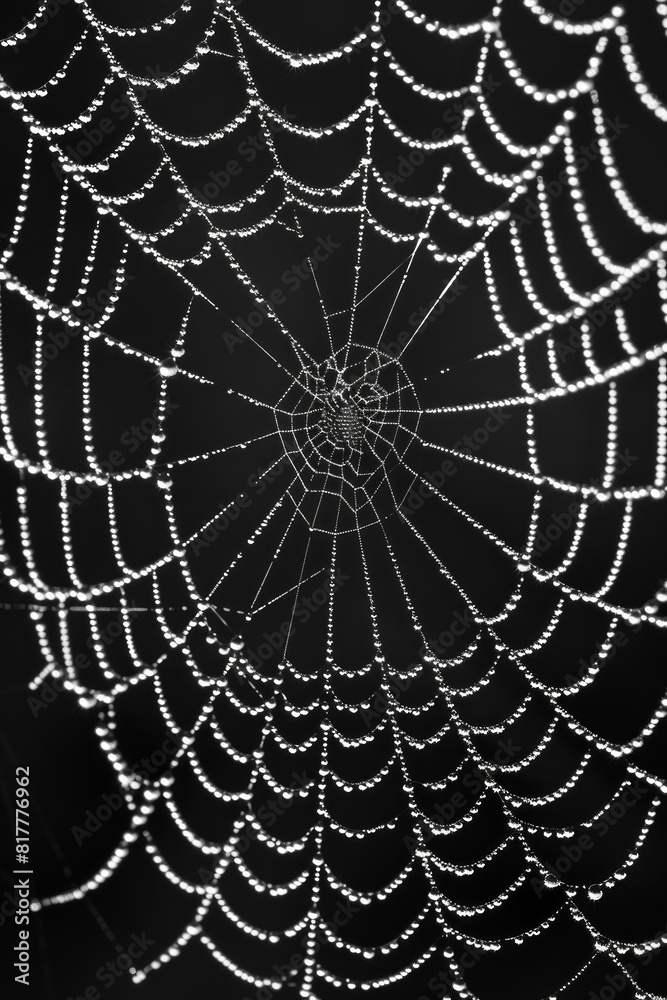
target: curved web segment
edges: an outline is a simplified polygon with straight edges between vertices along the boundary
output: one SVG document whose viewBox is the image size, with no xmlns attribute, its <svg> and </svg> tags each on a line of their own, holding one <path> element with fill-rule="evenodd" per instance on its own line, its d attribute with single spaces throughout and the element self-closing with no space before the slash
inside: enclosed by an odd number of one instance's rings
<svg viewBox="0 0 667 1000">
<path fill-rule="evenodd" d="M 372 989 L 394 996 L 498 997 L 497 978 L 519 997 L 524 953 L 537 971 L 534 996 L 571 998 L 621 974 L 639 998 L 662 997 L 657 972 L 667 937 L 651 912 L 638 917 L 632 892 L 656 870 L 667 778 L 652 750 L 664 738 L 665 686 L 654 651 L 665 642 L 663 558 L 656 527 L 664 516 L 667 410 L 665 223 L 657 192 L 624 175 L 630 133 L 616 106 L 634 107 L 650 142 L 661 143 L 667 110 L 641 66 L 638 16 L 616 6 L 588 18 L 586 2 L 568 17 L 534 2 L 476 5 L 472 21 L 455 25 L 404 3 L 370 3 L 361 29 L 344 11 L 316 52 L 259 6 L 216 3 L 186 3 L 156 23 L 124 28 L 84 1 L 51 17 L 45 10 L 2 41 L 4 122 L 24 155 L 2 261 L 3 350 L 2 445 L 10 497 L 3 516 L 3 568 L 16 606 L 30 613 L 43 664 L 30 689 L 58 680 L 89 714 L 123 799 L 127 831 L 89 879 L 33 903 L 35 910 L 88 898 L 128 866 L 157 873 L 178 898 L 179 930 L 159 941 L 132 974 L 137 983 L 195 946 L 216 964 L 234 996 L 266 996 L 295 987 L 304 999 Z M 132 699 L 147 707 L 144 738 L 166 732 L 175 749 L 157 776 L 133 767 Z M 646 30 L 664 34 L 664 4 L 646 5 Z M 143 66 L 147 38 L 167 68 Z"/>
</svg>

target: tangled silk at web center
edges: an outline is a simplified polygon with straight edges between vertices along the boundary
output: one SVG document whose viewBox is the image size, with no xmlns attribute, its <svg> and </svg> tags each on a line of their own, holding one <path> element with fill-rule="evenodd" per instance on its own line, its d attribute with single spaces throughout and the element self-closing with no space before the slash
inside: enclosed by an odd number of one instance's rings
<svg viewBox="0 0 667 1000">
<path fill-rule="evenodd" d="M 397 511 L 413 478 L 403 460 L 411 446 L 415 446 L 421 411 L 414 387 L 401 362 L 377 348 L 357 343 L 351 343 L 318 362 L 304 365 L 289 388 L 276 403 L 274 414 L 284 447 L 304 487 L 308 490 L 306 519 L 313 530 L 335 533 L 354 531 L 379 521 Z"/>
</svg>

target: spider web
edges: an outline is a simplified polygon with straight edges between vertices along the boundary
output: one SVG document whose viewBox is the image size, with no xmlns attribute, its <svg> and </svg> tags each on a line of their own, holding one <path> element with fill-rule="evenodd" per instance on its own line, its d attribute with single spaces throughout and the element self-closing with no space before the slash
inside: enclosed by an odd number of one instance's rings
<svg viewBox="0 0 667 1000">
<path fill-rule="evenodd" d="M 47 4 L 2 43 L 3 125 L 24 159 L 13 183 L 15 215 L 2 256 L 3 448 L 10 497 L 3 509 L 4 575 L 29 614 L 44 665 L 31 690 L 57 679 L 89 714 L 122 796 L 126 830 L 88 879 L 32 903 L 45 910 L 94 895 L 132 864 L 172 887 L 174 931 L 133 974 L 138 983 L 190 948 L 204 948 L 236 995 L 268 996 L 295 985 L 303 999 L 378 988 L 390 996 L 438 995 L 497 998 L 484 976 L 502 977 L 510 996 L 519 996 L 522 963 L 567 942 L 563 959 L 538 970 L 536 996 L 565 998 L 621 972 L 638 998 L 663 997 L 657 972 L 666 938 L 651 910 L 632 912 L 636 882 L 656 879 L 666 779 L 650 746 L 662 746 L 667 695 L 649 646 L 665 628 L 662 538 L 667 440 L 667 272 L 660 192 L 624 178 L 633 153 L 623 125 L 631 112 L 659 150 L 667 111 L 646 75 L 657 59 L 640 32 L 665 35 L 667 7 L 647 3 L 640 13 L 573 3 L 570 17 L 535 2 L 468 5 L 465 25 L 403 3 L 370 4 L 363 28 L 331 23 L 332 47 L 307 52 L 295 24 L 257 3 L 185 3 L 152 23 L 120 28 L 123 10 L 82 1 L 53 15 Z M 130 766 L 145 736 L 166 731 L 177 748 L 157 777 Z M 166 39 L 162 64 L 144 65 Z"/>
</svg>

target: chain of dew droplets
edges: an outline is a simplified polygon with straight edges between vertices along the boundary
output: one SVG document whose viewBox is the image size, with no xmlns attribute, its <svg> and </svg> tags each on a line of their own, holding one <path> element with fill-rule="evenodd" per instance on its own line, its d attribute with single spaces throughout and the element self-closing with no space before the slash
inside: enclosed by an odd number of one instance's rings
<svg viewBox="0 0 667 1000">
<path fill-rule="evenodd" d="M 158 91 L 178 86 L 208 59 L 231 56 L 210 47 L 218 19 L 229 27 L 236 47 L 232 55 L 246 82 L 247 106 L 221 130 L 196 137 L 178 136 L 153 120 L 134 91 L 149 79 L 127 73 L 114 53 L 111 39 L 165 31 L 193 9 L 189 2 L 169 17 L 140 29 L 113 27 L 96 16 L 84 0 L 77 0 L 85 27 L 60 71 L 39 87 L 19 92 L 4 82 L 1 91 L 29 130 L 16 220 L 1 262 L 4 294 L 16 295 L 31 307 L 35 318 L 34 401 L 38 460 L 28 459 L 16 445 L 4 393 L 0 413 L 5 439 L 1 455 L 20 475 L 17 500 L 26 572 L 19 575 L 2 552 L 8 582 L 28 601 L 45 665 L 31 687 L 56 678 L 100 719 L 95 732 L 116 773 L 131 817 L 130 828 L 97 874 L 79 887 L 34 904 L 35 908 L 82 898 L 108 880 L 133 847 L 140 844 L 165 878 L 199 901 L 194 919 L 135 979 L 171 960 L 195 937 L 242 983 L 279 990 L 282 981 L 242 969 L 202 928 L 207 911 L 216 905 L 251 938 L 264 941 L 307 934 L 300 996 L 315 997 L 317 978 L 336 988 L 375 989 L 407 978 L 435 955 L 445 956 L 457 995 L 474 998 L 454 949 L 462 944 L 492 951 L 542 933 L 566 911 L 589 932 L 593 951 L 585 966 L 565 981 L 554 996 L 566 993 L 600 952 L 625 969 L 623 955 L 659 948 L 666 938 L 631 944 L 605 938 L 581 909 L 580 890 L 596 901 L 635 863 L 667 789 L 662 780 L 629 762 L 612 800 L 579 826 L 586 828 L 606 814 L 631 780 L 639 778 L 657 793 L 623 865 L 596 886 L 565 884 L 544 866 L 530 837 L 542 835 L 571 840 L 575 831 L 519 818 L 523 805 L 546 806 L 575 786 L 595 752 L 622 761 L 644 745 L 666 713 L 667 696 L 635 737 L 623 744 L 610 743 L 578 722 L 565 706 L 567 698 L 594 682 L 612 653 L 618 625 L 664 627 L 665 588 L 640 607 L 622 607 L 605 599 L 623 564 L 638 501 L 664 499 L 667 461 L 667 343 L 637 348 L 624 307 L 613 308 L 625 357 L 608 367 L 597 361 L 586 317 L 591 309 L 617 297 L 635 278 L 649 274 L 667 320 L 666 222 L 652 219 L 634 203 L 616 163 L 596 83 L 608 49 L 617 46 L 630 83 L 644 107 L 663 122 L 667 109 L 644 80 L 620 7 L 590 22 L 569 21 L 532 0 L 522 3 L 529 14 L 558 35 L 593 39 L 591 56 L 582 74 L 568 86 L 546 91 L 528 79 L 502 32 L 503 3 L 478 22 L 457 26 L 430 19 L 400 0 L 396 9 L 411 25 L 445 41 L 480 40 L 475 78 L 454 92 L 425 85 L 403 67 L 384 39 L 379 0 L 372 21 L 346 43 L 323 53 L 289 53 L 266 38 L 231 4 L 217 0 L 211 23 L 189 60 L 153 84 Z M 199 594 L 188 565 L 187 547 L 211 525 L 182 538 L 172 496 L 171 467 L 161 459 L 171 379 L 209 383 L 181 362 L 187 343 L 187 312 L 169 359 L 153 357 L 104 332 L 125 287 L 127 250 L 135 244 L 191 288 L 193 297 L 206 298 L 177 261 L 159 246 L 193 214 L 205 222 L 209 237 L 188 263 L 200 264 L 219 251 L 258 305 L 265 308 L 305 363 L 293 386 L 301 392 L 310 370 L 307 355 L 228 247 L 229 236 L 248 238 L 274 224 L 284 225 L 288 208 L 299 230 L 299 210 L 359 216 L 348 350 L 363 271 L 365 234 L 372 231 L 391 243 L 408 245 L 411 253 L 401 289 L 418 251 L 426 250 L 436 262 L 463 268 L 480 257 L 484 262 L 489 302 L 504 343 L 489 354 L 511 353 L 516 360 L 522 391 L 507 398 L 422 411 L 436 413 L 508 408 L 525 411 L 529 473 L 423 441 L 435 450 L 531 483 L 536 493 L 524 549 L 513 548 L 434 487 L 434 495 L 516 563 L 520 581 L 502 613 L 493 619 L 481 613 L 416 526 L 406 522 L 417 544 L 454 588 L 499 656 L 506 653 L 527 682 L 529 694 L 514 712 L 495 726 L 471 726 L 459 714 L 460 702 L 489 682 L 497 661 L 480 684 L 458 689 L 447 682 L 447 669 L 473 652 L 450 658 L 430 654 L 406 676 L 430 675 L 438 686 L 436 698 L 415 708 L 395 697 L 374 600 L 373 572 L 365 554 L 360 510 L 343 494 L 352 473 L 348 457 L 326 475 L 338 481 L 339 513 L 355 518 L 387 714 L 374 731 L 356 739 L 344 736 L 330 720 L 299 749 L 280 734 L 274 716 L 277 700 L 296 719 L 315 706 L 295 707 L 281 692 L 280 676 L 273 695 L 258 707 L 243 702 L 227 680 L 237 666 L 260 686 L 266 680 L 248 663 L 240 637 L 221 647 L 208 623 L 217 587 L 246 554 L 241 549 L 210 593 Z M 354 831 L 327 812 L 327 780 L 335 777 L 345 791 L 370 788 L 392 771 L 399 772 L 418 847 L 407 867 L 378 893 L 358 892 L 336 877 L 323 856 L 323 824 L 313 827 L 313 866 L 284 885 L 265 882 L 243 860 L 236 846 L 247 825 L 277 853 L 302 853 L 309 838 L 287 843 L 265 831 L 251 809 L 252 790 L 261 777 L 282 800 L 317 794 L 319 815 L 342 837 L 366 839 L 395 822 Z M 160 375 L 159 406 L 149 457 L 140 469 L 105 473 L 95 450 L 89 397 L 92 342 L 138 359 Z M 368 96 L 345 118 L 328 127 L 305 127 L 287 120 L 260 98 L 244 48 L 245 37 L 296 70 L 345 60 L 369 46 Z M 607 456 L 600 485 L 566 482 L 540 472 L 533 413 L 540 403 L 597 386 L 608 392 Z M 233 132 L 253 115 L 258 116 L 273 165 L 271 175 L 252 195 L 230 206 L 207 206 L 191 191 L 167 152 L 166 143 L 198 148 Z M 447 167 L 435 189 L 422 198 L 404 196 L 387 186 L 373 160 L 373 138 L 382 127 L 407 147 L 432 151 L 456 146 L 478 178 L 507 196 L 499 209 L 471 216 L 458 211 L 447 197 Z M 84 439 L 90 470 L 78 473 L 56 467 L 50 459 L 43 380 L 46 319 L 83 335 Z M 435 745 L 452 730 L 484 778 L 484 792 L 461 821 L 436 823 L 419 809 L 405 750 Z M 364 952 L 322 922 L 318 905 L 323 881 L 348 900 L 365 905 L 394 893 L 413 869 L 420 869 L 428 888 L 426 906 L 402 936 Z M 616 262 L 597 238 L 582 188 L 572 132 L 582 99 L 588 99 L 606 179 L 623 213 L 653 245 L 628 265 Z M 35 143 L 43 141 L 62 166 L 61 202 L 51 270 L 44 293 L 25 285 L 9 270 L 30 198 Z M 187 732 L 175 724 L 160 686 L 158 669 L 167 654 L 146 665 L 134 651 L 127 587 L 140 578 L 152 581 L 157 619 L 170 648 L 178 651 L 206 696 L 199 718 Z M 624 376 L 647 365 L 655 371 L 658 431 L 653 481 L 639 487 L 617 486 L 615 474 L 619 385 Z M 133 776 L 115 738 L 115 698 L 144 681 L 152 686 L 168 730 L 181 744 L 168 773 L 154 783 Z M 540 681 L 530 667 L 530 657 L 549 642 L 567 602 L 589 602 L 610 617 L 607 637 L 585 675 L 556 689 Z M 134 571 L 126 564 L 115 520 L 115 484 L 134 478 L 154 480 L 164 496 L 173 545 L 164 556 Z M 351 128 L 363 121 L 366 149 L 347 179 L 324 190 L 297 181 L 281 164 L 270 126 L 316 141 Z M 120 574 L 89 588 L 82 585 L 73 555 L 67 498 L 70 485 L 91 485 L 107 493 L 111 539 Z M 585 244 L 609 277 L 593 290 L 577 292 L 559 249 L 541 171 L 556 151 L 564 155 L 570 197 Z M 463 95 L 472 101 L 461 129 L 447 140 L 423 141 L 401 129 L 381 102 L 378 84 L 379 63 L 417 98 L 438 104 Z M 539 146 L 522 146 L 497 122 L 482 84 L 491 53 L 527 98 L 562 109 L 559 121 Z M 563 901 L 546 920 L 520 934 L 488 941 L 452 921 L 502 905 L 532 872 L 553 892 L 565 886 Z M 614 565 L 602 586 L 588 594 L 560 580 L 576 555 L 591 503 L 625 505 Z M 39 574 L 33 551 L 25 483 L 36 476 L 59 483 L 63 550 L 71 586 L 51 587 Z M 252 926 L 236 915 L 220 890 L 222 875 L 232 866 L 253 889 L 280 897 L 309 882 L 311 906 L 302 920 L 278 934 Z M 63 151 L 63 137 L 91 120 L 113 82 L 126 85 L 134 116 L 132 128 L 111 154 L 93 164 L 78 164 Z M 69 73 L 77 54 L 95 44 L 108 65 L 101 92 L 76 119 L 57 126 L 45 126 L 31 106 Z M 320 927 L 339 948 L 369 959 L 399 950 L 430 914 L 439 932 L 428 949 L 394 973 L 345 982 L 316 958 Z M 203 841 L 180 815 L 172 790 L 176 768 L 186 765 L 213 798 L 240 803 L 234 832 L 223 845 Z M 486 796 L 496 796 L 507 818 L 508 837 L 470 867 L 444 863 L 427 847 L 427 837 L 445 838 L 473 820 Z M 71 184 L 88 193 L 100 213 L 79 289 L 69 308 L 53 302 L 67 230 Z M 484 868 L 510 844 L 523 850 L 526 867 L 499 895 L 472 909 L 442 895 L 433 876 L 439 865 L 459 876 Z M 581 740 L 582 761 L 570 778 L 551 793 L 527 797 L 508 792 L 501 779 L 537 761 L 559 729 L 567 729 Z M 533 552 L 544 488 L 573 496 L 581 506 L 570 551 L 556 569 L 546 573 L 536 564 Z M 486 761 L 472 739 L 478 733 L 503 733 L 539 693 L 554 714 L 539 744 L 519 761 L 503 766 Z M 204 887 L 175 873 L 152 840 L 146 824 L 161 798 L 185 839 L 215 860 L 215 879 Z M 525 243 L 508 210 L 534 190 L 550 264 L 568 306 L 557 312 L 542 301 L 532 281 Z M 540 638 L 521 649 L 509 649 L 496 628 L 513 609 L 528 578 L 553 587 L 560 599 Z M 540 319 L 532 329 L 516 331 L 506 317 L 487 240 L 505 227 L 523 290 Z M 84 323 L 76 310 L 88 289 L 102 229 L 109 218 L 125 236 L 109 302 L 94 323 Z M 386 728 L 391 734 L 394 755 L 372 779 L 347 783 L 329 768 L 329 742 L 361 747 Z M 125 196 L 105 196 L 96 184 L 141 133 L 146 133 L 160 161 L 140 188 Z M 170 177 L 185 201 L 178 219 L 146 234 L 123 218 L 125 204 L 146 198 L 162 175 Z M 319 778 L 294 792 L 276 779 L 264 763 L 264 745 L 272 738 L 292 751 L 319 744 Z M 247 788 L 241 793 L 220 789 L 208 778 L 192 745 L 207 726 L 229 758 L 252 766 Z M 255 533 L 254 542 L 285 502 L 295 508 L 283 541 L 311 489 L 303 482 L 316 445 L 310 431 L 285 449 L 296 474 Z M 96 598 L 117 596 L 135 672 L 129 679 L 116 671 L 106 654 Z M 69 649 L 68 624 L 75 611 L 85 614 L 108 688 L 94 691 L 83 683 Z M 226 698 L 240 713 L 262 717 L 262 738 L 253 754 L 242 753 L 231 744 L 212 715 L 218 698 Z M 186 627 L 174 632 L 162 607 L 157 572 L 171 563 L 179 568 L 195 609 Z M 373 186 L 404 208 L 427 207 L 429 214 L 420 231 L 396 234 L 371 214 L 368 196 Z M 521 161 L 514 173 L 487 169 L 466 131 L 473 116 L 480 116 L 502 148 Z M 574 321 L 580 321 L 586 374 L 573 381 L 563 376 L 553 336 Z M 227 217 L 260 200 L 273 179 L 283 184 L 283 207 L 248 227 L 234 228 Z M 223 658 L 224 672 L 214 679 L 201 672 L 189 648 L 190 635 L 200 627 Z M 428 229 L 439 212 L 474 239 L 466 250 L 452 255 L 434 242 Z M 536 390 L 530 381 L 524 352 L 536 338 L 546 341 L 552 386 Z M 429 739 L 412 738 L 401 726 L 403 716 L 418 717 L 440 703 L 449 721 Z M 347 410 L 316 431 L 357 447 L 363 413 Z M 330 600 L 323 710 L 359 708 L 341 701 L 330 682 L 338 668 L 332 657 L 333 604 Z M 425 638 L 388 537 L 387 551 L 417 632 Z M 17 47 L 44 21 L 47 4 L 2 47 Z M 55 651 L 43 618 L 55 606 L 62 650 Z M 424 479 L 403 453 L 394 457 L 416 481 Z M 334 201 L 359 187 L 358 203 L 337 207 Z M 375 472 L 393 495 L 390 475 L 381 459 Z M 330 535 L 334 567 L 339 521 Z M 374 511 L 376 493 L 366 493 L 365 511 Z M 279 406 L 253 401 L 274 411 L 279 430 Z M 280 674 L 291 669 L 285 648 Z M 656 4 L 664 28 L 667 10 Z M 387 428 L 380 421 L 376 441 Z"/>
</svg>

